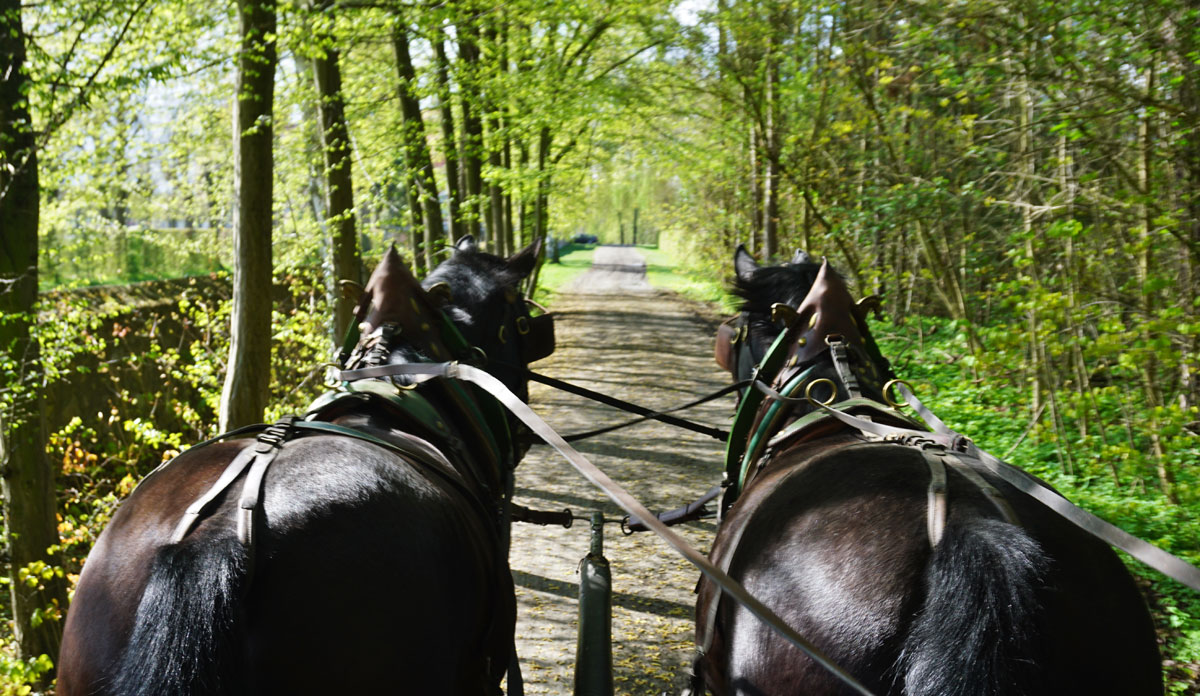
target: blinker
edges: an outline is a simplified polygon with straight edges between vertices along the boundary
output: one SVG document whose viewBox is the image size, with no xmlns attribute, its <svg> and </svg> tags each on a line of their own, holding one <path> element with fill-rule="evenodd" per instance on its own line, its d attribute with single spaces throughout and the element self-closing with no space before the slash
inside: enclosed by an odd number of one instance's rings
<svg viewBox="0 0 1200 696">
<path fill-rule="evenodd" d="M 740 343 L 744 326 L 734 327 L 731 319 L 719 325 L 714 348 L 714 356 L 718 364 L 725 370 L 732 371 L 735 359 L 735 346 Z"/>
<path fill-rule="evenodd" d="M 549 314 L 544 314 L 534 317 L 521 317 L 517 324 L 520 333 L 521 319 L 525 319 L 527 330 L 522 335 L 521 346 L 523 359 L 528 364 L 549 356 L 554 352 L 556 345 L 553 316 Z"/>
</svg>

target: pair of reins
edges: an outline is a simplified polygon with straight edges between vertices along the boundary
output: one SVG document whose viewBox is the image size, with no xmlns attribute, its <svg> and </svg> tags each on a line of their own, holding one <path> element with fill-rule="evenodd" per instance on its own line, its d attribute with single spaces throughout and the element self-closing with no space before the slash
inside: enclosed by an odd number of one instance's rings
<svg viewBox="0 0 1200 696">
<path fill-rule="evenodd" d="M 658 421 L 684 429 L 706 435 L 723 443 L 729 438 L 729 431 L 698 423 L 670 415 L 714 400 L 750 384 L 750 380 L 732 384 L 694 400 L 672 408 L 657 411 L 574 384 L 528 370 L 526 374 L 530 380 L 632 413 L 639 414 L 639 418 L 592 430 L 564 435 L 563 439 L 568 442 L 578 441 L 653 420 Z"/>
<path fill-rule="evenodd" d="M 630 516 L 639 520 L 703 573 L 726 593 L 740 603 L 749 611 L 856 692 L 868 696 L 872 696 L 872 692 L 783 620 L 724 571 L 717 567 L 702 553 L 691 546 L 623 488 L 576 450 L 525 403 L 496 378 L 480 368 L 454 362 L 440 363 L 413 363 L 384 365 L 356 370 L 334 371 L 334 378 L 339 381 L 355 381 L 360 379 L 405 376 L 418 383 L 439 377 L 472 383 L 491 395 L 545 442 L 554 448 L 586 479 L 601 490 Z"/>
</svg>

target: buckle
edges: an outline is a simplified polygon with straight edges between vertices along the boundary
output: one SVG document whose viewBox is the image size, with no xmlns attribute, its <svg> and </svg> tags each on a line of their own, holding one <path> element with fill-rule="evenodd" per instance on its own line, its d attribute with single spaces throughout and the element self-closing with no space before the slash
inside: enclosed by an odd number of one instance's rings
<svg viewBox="0 0 1200 696">
<path fill-rule="evenodd" d="M 288 438 L 296 418 L 293 414 L 282 418 L 262 432 L 256 439 L 255 452 L 266 453 L 273 449 L 280 448 Z"/>
</svg>

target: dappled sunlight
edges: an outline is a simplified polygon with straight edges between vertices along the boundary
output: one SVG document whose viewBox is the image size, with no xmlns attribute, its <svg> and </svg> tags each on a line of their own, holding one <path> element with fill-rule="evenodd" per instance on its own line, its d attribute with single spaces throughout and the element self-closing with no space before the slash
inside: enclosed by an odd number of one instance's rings
<svg viewBox="0 0 1200 696">
<path fill-rule="evenodd" d="M 711 357 L 716 317 L 669 293 L 655 292 L 618 295 L 562 294 L 552 308 L 558 318 L 558 352 L 535 366 L 536 371 L 650 408 L 669 408 L 719 389 L 729 383 Z M 692 610 L 698 571 L 653 535 L 624 536 L 617 524 L 605 525 L 605 554 L 612 568 L 614 685 L 617 694 L 679 693 L 694 651 Z M 569 529 L 520 525 L 514 527 L 511 560 L 519 598 L 518 642 L 528 694 L 564 694 L 572 685 L 577 624 L 578 562 L 588 551 L 589 526 L 583 519 Z M 705 436 L 651 421 L 576 443 L 585 456 L 655 512 L 691 502 L 720 479 L 723 444 Z M 517 470 L 517 503 L 550 511 L 568 508 L 584 516 L 596 509 L 615 520 L 624 513 L 547 446 L 533 446 Z M 578 432 L 634 419 L 634 415 L 535 383 L 530 388 L 532 405 L 560 434 Z M 731 395 L 679 414 L 687 419 L 726 428 L 735 402 Z M 706 552 L 715 526 L 709 520 L 675 528 L 693 545 Z"/>
</svg>

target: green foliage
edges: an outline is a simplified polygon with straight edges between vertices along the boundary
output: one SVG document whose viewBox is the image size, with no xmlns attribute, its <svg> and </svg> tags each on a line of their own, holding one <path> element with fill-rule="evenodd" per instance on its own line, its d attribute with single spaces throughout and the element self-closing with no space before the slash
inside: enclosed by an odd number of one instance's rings
<svg viewBox="0 0 1200 696">
<path fill-rule="evenodd" d="M 57 471 L 59 507 L 58 526 L 64 563 L 61 568 L 39 563 L 17 571 L 17 581 L 37 583 L 50 576 L 65 577 L 73 588 L 83 561 L 119 503 L 147 473 L 188 446 L 216 434 L 216 414 L 228 345 L 230 301 L 222 295 L 223 281 L 159 286 L 179 295 L 131 308 L 131 290 L 114 290 L 113 302 L 97 301 L 105 295 L 97 290 L 57 294 L 47 299 L 38 326 L 44 353 L 49 392 L 59 407 L 47 411 L 53 429 L 45 449 Z M 271 408 L 267 418 L 301 411 L 323 390 L 330 315 L 320 273 L 309 268 L 279 273 L 275 283 L 281 291 L 272 323 L 278 347 L 273 351 Z M 39 664 L 14 661 L 11 646 L 4 642 L 0 647 L 0 693 L 18 693 L 44 671 Z M 48 607 L 34 618 L 62 618 L 58 607 Z M 7 591 L 0 596 L 0 615 L 8 615 Z"/>
<path fill-rule="evenodd" d="M 12 651 L 10 646 L 0 643 L 0 696 L 28 696 L 35 692 L 43 675 L 53 669 L 53 663 L 50 657 L 46 655 L 42 655 L 34 659 L 23 661 L 11 658 Z"/>
<path fill-rule="evenodd" d="M 676 257 L 656 247 L 641 246 L 638 250 L 645 256 L 647 263 L 647 278 L 651 285 L 674 292 L 691 299 L 718 307 L 722 312 L 733 312 L 736 308 L 735 299 L 727 292 L 727 288 L 722 284 L 703 272 L 682 267 Z"/>
</svg>

